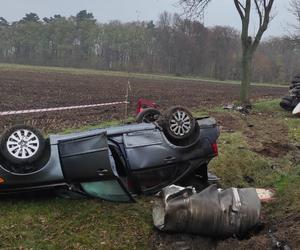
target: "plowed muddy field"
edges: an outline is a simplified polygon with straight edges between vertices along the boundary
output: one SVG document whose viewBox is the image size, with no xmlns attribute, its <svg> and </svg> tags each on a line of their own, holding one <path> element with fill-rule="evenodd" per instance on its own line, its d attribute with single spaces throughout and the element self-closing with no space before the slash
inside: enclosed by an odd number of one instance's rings
<svg viewBox="0 0 300 250">
<path fill-rule="evenodd" d="M 20 71 L 16 70 L 2 70 L 0 73 L 0 111 L 5 111 L 80 105 L 121 101 L 125 100 L 126 90 L 129 79 L 130 83 L 129 99 L 130 103 L 128 111 L 130 115 L 134 115 L 137 101 L 140 97 L 152 99 L 159 104 L 162 109 L 172 105 L 183 105 L 189 108 L 213 107 L 222 105 L 238 99 L 239 91 L 239 86 L 231 84 L 217 84 L 201 82 L 176 80 L 150 80 L 134 78 L 102 76 L 100 75 L 81 75 L 65 73 Z M 17 123 L 25 123 L 33 125 L 45 131 L 55 132 L 65 128 L 76 128 L 86 125 L 91 125 L 98 124 L 102 121 L 124 118 L 125 108 L 123 104 L 122 106 L 83 109 L 79 110 L 63 111 L 44 113 L 18 115 L 2 116 L 0 120 L 0 130 Z M 253 87 L 251 98 L 255 99 L 279 97 L 288 91 L 284 88 L 264 87 Z"/>
</svg>

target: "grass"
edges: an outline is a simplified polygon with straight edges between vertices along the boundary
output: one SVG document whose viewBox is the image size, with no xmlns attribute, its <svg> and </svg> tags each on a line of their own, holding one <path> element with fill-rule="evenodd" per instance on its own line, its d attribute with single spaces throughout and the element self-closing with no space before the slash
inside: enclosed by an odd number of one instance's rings
<svg viewBox="0 0 300 250">
<path fill-rule="evenodd" d="M 300 142 L 300 119 L 298 118 L 289 118 L 291 117 L 287 118 L 286 117 L 285 121 L 287 124 L 289 128 L 289 134 L 291 139 L 295 141 Z"/>
<path fill-rule="evenodd" d="M 48 196 L 41 198 L 35 198 L 9 199 L 1 200 L 0 221 L 0 249 L 149 249 L 153 233 L 151 214 L 151 197 L 140 197 L 136 204 L 123 204 L 92 200 L 70 200 Z M 274 188 L 276 192 L 276 200 L 265 208 L 269 217 L 284 218 L 287 212 L 298 214 L 300 210 L 300 162 L 294 159 L 296 153 L 300 153 L 295 148 L 289 153 L 281 157 L 269 157 L 253 151 L 253 144 L 260 139 L 255 137 L 249 142 L 247 127 L 242 126 L 237 130 L 231 133 L 222 132 L 219 141 L 219 157 L 214 159 L 210 165 L 210 170 L 217 174 L 221 179 L 221 184 L 224 188 L 233 186 L 238 187 L 261 187 Z M 255 102 L 253 111 L 254 121 L 261 121 L 265 128 L 261 127 L 254 123 L 253 129 L 263 130 L 259 133 L 270 130 L 278 124 L 285 124 L 288 131 L 289 143 L 293 145 L 299 144 L 300 136 L 300 119 L 293 118 L 288 113 L 280 111 L 277 100 Z M 119 120 L 100 124 L 105 127 L 117 125 Z M 233 111 L 226 111 L 216 108 L 211 112 L 225 114 Z M 195 111 L 195 115 L 207 115 L 209 110 Z M 243 122 L 245 117 L 235 112 L 235 118 Z M 92 129 L 99 126 L 83 127 L 81 130 Z M 275 134 L 271 140 L 279 140 L 279 136 Z M 74 132 L 70 129 L 63 132 Z"/>
<path fill-rule="evenodd" d="M 258 154 L 252 150 L 246 139 L 246 131 L 241 127 L 240 131 L 232 133 L 222 133 L 219 142 L 219 157 L 213 160 L 210 166 L 212 171 L 218 175 L 222 179 L 221 184 L 225 187 L 237 186 L 240 187 L 259 187 L 274 188 L 276 191 L 276 200 L 266 208 L 271 218 L 283 218 L 288 213 L 300 213 L 300 150 L 294 146 L 299 145 L 300 137 L 300 119 L 294 117 L 287 112 L 282 111 L 279 107 L 279 100 L 270 100 L 264 101 L 262 100 L 254 104 L 253 109 L 254 112 L 264 114 L 257 119 L 264 119 L 265 128 L 257 127 L 263 133 L 271 129 L 273 125 L 285 124 L 288 131 L 289 138 L 288 139 L 289 143 L 292 147 L 292 151 L 283 156 L 277 157 L 270 157 Z M 280 136 L 275 134 L 273 137 L 267 134 L 269 138 L 265 136 L 263 140 L 275 141 L 280 140 Z M 246 177 L 251 177 L 250 184 Z M 254 138 L 253 141 L 259 140 L 259 138 Z"/>
<path fill-rule="evenodd" d="M 299 187 L 300 183 L 300 169 L 298 166 L 296 169 L 297 171 L 284 175 L 275 183 L 275 187 L 277 192 L 277 199 L 273 205 L 269 207 L 269 211 L 271 211 L 272 215 L 272 217 L 276 218 L 277 217 L 281 218 L 286 214 L 299 214 L 300 210 L 300 191 Z"/>
<path fill-rule="evenodd" d="M 223 81 L 201 77 L 189 76 L 178 76 L 162 74 L 151 74 L 130 72 L 114 71 L 108 71 L 89 69 L 70 68 L 64 67 L 35 66 L 26 65 L 10 64 L 0 64 L 0 71 L 24 71 L 28 72 L 33 71 L 31 72 L 62 73 L 82 75 L 93 75 L 110 76 L 119 77 L 134 78 L 150 80 L 165 80 L 186 81 L 203 82 L 217 84 L 229 84 L 238 85 L 241 83 L 238 81 L 229 80 Z M 272 83 L 252 83 L 253 86 L 274 87 L 282 87 L 286 89 L 287 85 L 280 83 L 276 84 Z"/>
<path fill-rule="evenodd" d="M 92 200 L 68 200 L 52 197 L 48 198 L 44 197 L 43 199 L 30 199 L 3 201 L 1 206 L 6 208 L 0 212 L 0 245 L 1 249 L 121 249 L 146 249 L 152 229 L 151 220 L 151 214 L 148 201 L 141 200 L 135 204 L 121 204 L 104 202 Z"/>
<path fill-rule="evenodd" d="M 265 158 L 250 150 L 242 134 L 238 132 L 235 133 L 223 133 L 219 140 L 219 157 L 213 160 L 210 166 L 211 170 L 221 178 L 221 185 L 224 187 L 247 187 L 251 186 L 260 187 L 271 187 L 274 179 L 278 178 L 280 174 L 276 171 L 272 170 L 272 162 Z M 250 183 L 246 181 L 249 177 L 254 181 Z"/>
<path fill-rule="evenodd" d="M 272 115 L 276 117 L 282 121 L 285 122 L 289 129 L 289 131 L 290 139 L 294 142 L 300 142 L 300 120 L 299 118 L 294 116 L 290 113 L 286 112 L 283 110 L 279 108 L 278 104 L 280 101 L 280 99 L 275 99 L 273 100 L 263 100 L 258 102 L 253 105 L 256 112 L 272 113 Z"/>
<path fill-rule="evenodd" d="M 253 107 L 255 111 L 260 112 L 274 112 L 274 114 L 278 114 L 278 113 L 282 114 L 285 113 L 285 114 L 287 113 L 280 109 L 279 110 L 279 105 L 280 99 L 274 99 L 270 100 L 260 100 L 253 104 Z"/>
</svg>

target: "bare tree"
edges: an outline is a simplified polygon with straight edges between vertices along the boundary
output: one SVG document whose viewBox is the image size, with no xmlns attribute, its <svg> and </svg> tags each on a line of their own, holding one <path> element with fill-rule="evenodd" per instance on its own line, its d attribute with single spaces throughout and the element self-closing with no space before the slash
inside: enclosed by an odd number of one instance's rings
<svg viewBox="0 0 300 250">
<path fill-rule="evenodd" d="M 299 29 L 300 21 L 300 0 L 291 0 L 290 5 L 290 12 L 295 16 L 297 24 L 291 26 L 296 30 L 295 34 L 292 34 L 291 37 L 298 45 L 299 43 L 299 35 L 300 27 Z"/>
<path fill-rule="evenodd" d="M 297 22 L 300 23 L 300 1 L 298 0 L 291 0 L 290 4 L 291 6 L 291 11 L 293 15 L 297 18 Z"/>
<path fill-rule="evenodd" d="M 254 54 L 261 40 L 264 33 L 267 29 L 271 19 L 271 11 L 273 6 L 274 0 L 232 0 L 238 12 L 241 19 L 242 25 L 241 41 L 242 43 L 242 78 L 240 94 L 240 101 L 244 104 L 250 103 L 249 95 L 249 91 L 251 79 L 252 63 Z M 183 7 L 186 14 L 190 17 L 199 17 L 203 12 L 211 0 L 179 0 L 180 3 Z M 259 23 L 257 31 L 253 39 L 249 34 L 249 30 L 251 18 L 251 13 L 253 9 L 255 9 L 258 17 Z M 252 7 L 253 2 L 254 6 Z"/>
</svg>

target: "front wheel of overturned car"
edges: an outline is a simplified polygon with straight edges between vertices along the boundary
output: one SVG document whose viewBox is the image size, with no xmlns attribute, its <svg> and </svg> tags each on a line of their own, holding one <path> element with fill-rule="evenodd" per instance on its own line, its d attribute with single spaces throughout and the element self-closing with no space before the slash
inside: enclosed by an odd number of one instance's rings
<svg viewBox="0 0 300 250">
<path fill-rule="evenodd" d="M 181 106 L 176 106 L 169 109 L 165 114 L 162 120 L 162 127 L 165 135 L 169 140 L 172 143 L 179 146 L 185 146 L 190 144 L 194 142 L 198 138 L 199 132 L 199 127 L 195 119 L 191 113 L 185 108 Z"/>
<path fill-rule="evenodd" d="M 2 136 L 0 142 L 0 151 L 3 157 L 11 163 L 19 165 L 32 163 L 38 160 L 42 156 L 45 146 L 45 140 L 40 132 L 36 129 L 30 126 L 26 125 L 16 125 L 5 131 Z"/>
</svg>

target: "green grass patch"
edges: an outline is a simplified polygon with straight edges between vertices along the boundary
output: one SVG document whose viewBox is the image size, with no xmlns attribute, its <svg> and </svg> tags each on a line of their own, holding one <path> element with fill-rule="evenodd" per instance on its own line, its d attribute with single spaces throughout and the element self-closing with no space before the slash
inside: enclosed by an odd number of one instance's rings
<svg viewBox="0 0 300 250">
<path fill-rule="evenodd" d="M 221 106 L 216 106 L 218 107 L 208 108 L 196 109 L 192 111 L 193 116 L 198 118 L 210 116 L 213 113 L 228 113 L 229 111 L 225 109 Z"/>
<path fill-rule="evenodd" d="M 253 109 L 258 112 L 281 112 L 279 113 L 285 112 L 279 107 L 280 99 L 273 99 L 271 100 L 264 100 L 258 101 L 253 104 Z"/>
<path fill-rule="evenodd" d="M 141 200 L 135 204 L 123 204 L 104 202 L 92 200 L 68 200 L 50 197 L 41 199 L 27 200 L 5 200 L 2 205 L 0 220 L 0 241 L 1 249 L 147 249 L 147 247 L 152 230 L 152 223 L 150 203 L 146 200 Z"/>
<path fill-rule="evenodd" d="M 297 142 L 298 144 L 300 141 L 300 118 L 296 117 L 290 118 L 292 117 L 286 117 L 285 120 L 289 128 L 289 135 L 292 140 Z"/>
<path fill-rule="evenodd" d="M 247 144 L 245 128 L 241 127 L 239 131 L 234 133 L 221 133 L 219 141 L 219 157 L 213 160 L 210 165 L 210 169 L 222 179 L 220 183 L 224 187 L 229 187 L 233 186 L 240 187 L 257 187 L 274 188 L 276 192 L 276 197 L 275 201 L 266 206 L 266 211 L 270 217 L 277 218 L 284 218 L 287 214 L 300 212 L 300 172 L 299 151 L 295 146 L 291 148 L 289 152 L 283 156 L 270 158 L 255 152 Z M 263 100 L 256 102 L 253 106 L 254 115 L 246 118 L 254 124 L 253 130 L 256 130 L 255 137 L 251 137 L 252 146 L 261 142 L 278 143 L 288 143 L 291 145 L 299 145 L 300 139 L 300 119 L 292 116 L 290 112 L 283 111 L 279 105 L 279 99 L 273 100 Z M 288 137 L 281 141 L 282 134 L 272 136 L 271 130 L 279 133 L 288 130 Z M 244 178 L 247 176 L 251 177 L 255 182 L 250 183 Z M 283 124 L 287 125 L 285 130 Z M 256 116 L 255 113 L 262 113 Z"/>
<path fill-rule="evenodd" d="M 279 217 L 283 214 L 295 213 L 299 213 L 300 211 L 300 188 L 299 190 L 300 182 L 300 168 L 298 167 L 293 173 L 289 173 L 285 175 L 283 175 L 275 184 L 275 186 L 277 193 L 275 202 L 276 203 L 269 207 L 270 211 L 272 211 L 272 217 L 276 217 L 279 216 Z"/>
<path fill-rule="evenodd" d="M 275 180 L 280 177 L 280 172 L 272 170 L 272 161 L 250 150 L 243 136 L 240 132 L 234 133 L 222 133 L 222 134 L 219 140 L 219 156 L 212 161 L 209 168 L 221 178 L 221 185 L 225 187 L 247 187 L 251 186 L 260 187 L 268 187 L 273 186 Z M 249 182 L 249 176 L 254 182 Z"/>
<path fill-rule="evenodd" d="M 276 191 L 276 196 L 274 201 L 266 206 L 266 210 L 270 217 L 277 218 L 275 219 L 282 218 L 288 213 L 300 213 L 300 166 L 298 162 L 298 167 L 293 166 L 290 154 L 284 157 L 272 159 L 264 157 L 254 152 L 249 149 L 242 134 L 238 132 L 239 133 L 223 133 L 219 141 L 219 156 L 210 162 L 210 170 L 221 178 L 220 184 L 223 188 L 234 187 L 239 187 L 272 188 Z M 249 177 L 251 178 L 254 182 L 249 182 Z"/>
<path fill-rule="evenodd" d="M 286 176 L 282 176 L 275 185 L 276 189 L 280 195 L 281 194 L 283 197 L 290 185 L 292 185 L 294 183 L 300 183 L 300 176 L 298 175 L 284 175 Z"/>
<path fill-rule="evenodd" d="M 289 135 L 292 142 L 300 142 L 300 121 L 299 117 L 297 117 L 293 116 L 291 112 L 288 112 L 282 109 L 279 105 L 280 99 L 276 99 L 272 100 L 262 100 L 257 102 L 253 104 L 253 110 L 257 112 L 266 113 L 272 113 L 273 116 L 278 120 L 280 120 L 286 124 L 287 124 L 289 131 Z M 267 118 L 266 123 L 268 120 Z"/>
</svg>

